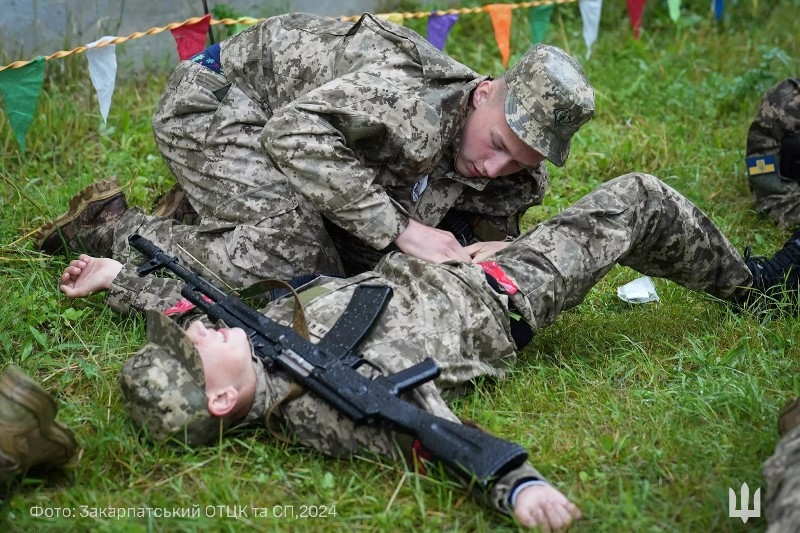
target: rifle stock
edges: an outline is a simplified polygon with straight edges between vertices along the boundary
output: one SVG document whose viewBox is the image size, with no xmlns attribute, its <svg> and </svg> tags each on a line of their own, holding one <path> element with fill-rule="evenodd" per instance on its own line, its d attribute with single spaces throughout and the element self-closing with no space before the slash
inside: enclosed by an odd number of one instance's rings
<svg viewBox="0 0 800 533">
<path fill-rule="evenodd" d="M 437 417 L 398 396 L 438 376 L 439 368 L 430 357 L 401 372 L 370 379 L 356 371 L 360 365 L 369 363 L 351 350 L 369 330 L 371 322 L 357 336 L 348 331 L 345 343 L 326 337 L 318 344 L 313 344 L 299 335 L 291 328 L 277 323 L 252 308 L 238 298 L 219 289 L 180 263 L 144 237 L 131 235 L 128 242 L 149 260 L 137 269 L 141 277 L 164 267 L 185 281 L 181 294 L 207 314 L 211 320 L 221 320 L 229 327 L 240 327 L 247 333 L 253 345 L 255 353 L 268 369 L 278 367 L 289 373 L 292 378 L 357 424 L 383 427 L 406 434 L 418 439 L 423 448 L 455 474 L 485 491 L 490 489 L 498 478 L 522 464 L 527 459 L 527 452 L 520 446 L 477 429 Z M 373 321 L 387 301 L 391 293 L 389 287 L 373 286 L 359 286 L 343 316 L 354 317 L 351 306 L 357 301 L 367 308 Z M 336 353 L 335 346 L 346 346 L 341 353 Z M 338 321 L 332 330 L 343 331 Z"/>
</svg>

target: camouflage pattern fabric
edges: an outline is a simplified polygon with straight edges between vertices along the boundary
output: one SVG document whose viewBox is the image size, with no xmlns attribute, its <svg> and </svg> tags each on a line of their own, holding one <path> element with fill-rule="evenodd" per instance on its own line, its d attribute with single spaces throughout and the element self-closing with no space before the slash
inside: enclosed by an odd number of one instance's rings
<svg viewBox="0 0 800 533">
<path fill-rule="evenodd" d="M 580 303 L 591 287 L 618 261 L 648 275 L 666 277 L 689 288 L 728 298 L 750 283 L 750 273 L 740 257 L 710 220 L 684 197 L 653 176 L 630 173 L 605 184 L 556 217 L 531 229 L 493 258 L 521 290 L 510 297 L 535 330 L 550 324 L 561 312 Z M 435 358 L 442 370 L 440 378 L 408 394 L 409 399 L 434 414 L 457 421 L 445 400 L 448 391 L 461 391 L 479 375 L 501 379 L 516 356 L 509 326 L 509 296 L 495 292 L 488 284 L 481 266 L 460 263 L 430 264 L 397 252 L 385 256 L 374 270 L 349 279 L 319 278 L 302 288 L 300 293 L 316 290 L 304 307 L 313 341 L 317 341 L 331 328 L 349 301 L 356 286 L 362 283 L 387 284 L 395 294 L 359 351 L 383 372 L 398 372 L 427 357 Z M 292 385 L 283 372 L 259 373 L 257 392 L 248 420 L 261 420 L 297 441 L 331 455 L 344 456 L 365 449 L 397 458 L 401 447 L 395 435 L 381 429 L 357 427 L 311 394 L 283 403 Z M 137 278 L 133 264 L 124 266 L 109 293 L 109 302 L 120 311 L 167 308 L 179 292 L 177 279 Z M 487 502 L 506 513 L 508 491 L 521 479 L 540 476 L 529 464 L 500 480 Z M 282 324 L 292 323 L 293 299 L 287 298 L 272 303 L 261 312 Z"/>
<path fill-rule="evenodd" d="M 366 15 L 356 24 L 301 14 L 291 14 L 264 20 L 220 44 L 224 76 L 189 60 L 178 65 L 154 113 L 153 125 L 157 146 L 201 219 L 198 227 L 181 233 L 216 234 L 229 259 L 220 271 L 244 270 L 253 278 L 278 277 L 285 280 L 299 273 L 318 272 L 337 275 L 343 272 L 323 222 L 323 217 L 354 238 L 338 248 L 374 265 L 377 256 L 368 251 L 385 249 L 405 229 L 409 216 L 429 226 L 436 226 L 450 207 L 463 200 L 461 209 L 495 217 L 518 218 L 529 206 L 540 203 L 547 183 L 545 165 L 499 179 L 482 195 L 490 179 L 461 177 L 453 167 L 472 89 L 486 79 L 440 52 L 419 35 L 403 27 Z"/>
<path fill-rule="evenodd" d="M 767 533 L 795 533 L 800 530 L 800 426 L 795 428 L 782 437 L 776 447 L 774 454 L 764 463 L 762 471 L 767 484 L 766 491 L 765 512 L 768 525 Z"/>
<path fill-rule="evenodd" d="M 563 166 L 569 154 L 570 140 L 580 127 L 592 118 L 594 110 L 594 93 L 590 83 L 574 59 L 558 48 L 536 46 L 508 71 L 505 76 L 509 91 L 505 103 L 505 112 L 509 126 L 517 136 L 556 165 Z M 561 82 L 558 86 L 551 82 L 554 78 Z M 573 68 L 563 68 L 568 64 Z"/>
<path fill-rule="evenodd" d="M 747 157 L 771 155 L 778 157 L 782 138 L 791 136 L 800 137 L 800 78 L 785 79 L 772 88 L 764 95 L 760 107 L 749 128 L 746 147 Z M 796 180 L 781 176 L 776 165 L 775 171 L 750 177 L 750 187 L 754 194 L 757 209 L 767 215 L 779 226 L 784 229 L 800 224 L 800 186 Z"/>
<path fill-rule="evenodd" d="M 516 307 L 536 330 L 551 324 L 560 313 L 579 304 L 591 288 L 617 263 L 630 267 L 645 275 L 667 278 L 690 289 L 702 291 L 724 299 L 731 299 L 738 295 L 741 286 L 750 286 L 752 277 L 742 258 L 708 217 L 681 194 L 656 178 L 646 174 L 632 173 L 607 182 L 556 216 L 534 227 L 495 255 L 495 260 L 521 290 L 511 297 Z"/>
</svg>

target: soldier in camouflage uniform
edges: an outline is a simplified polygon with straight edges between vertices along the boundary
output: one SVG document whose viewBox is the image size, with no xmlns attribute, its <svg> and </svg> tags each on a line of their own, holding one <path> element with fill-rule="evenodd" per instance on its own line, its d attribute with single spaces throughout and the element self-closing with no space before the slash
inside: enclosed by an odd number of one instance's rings
<svg viewBox="0 0 800 533">
<path fill-rule="evenodd" d="M 375 366 L 387 373 L 403 370 L 429 356 L 443 369 L 440 378 L 410 393 L 410 399 L 426 410 L 450 420 L 458 420 L 444 400 L 447 391 L 459 390 L 479 376 L 503 377 L 515 359 L 515 352 L 531 337 L 514 333 L 512 313 L 520 315 L 532 334 L 552 323 L 560 313 L 579 304 L 594 284 L 618 262 L 644 274 L 668 278 L 680 284 L 743 305 L 764 294 L 778 295 L 774 289 L 797 289 L 800 278 L 800 232 L 771 258 L 742 258 L 707 217 L 679 193 L 651 175 L 629 174 L 606 183 L 557 216 L 540 224 L 510 243 L 479 243 L 466 248 L 475 261 L 433 264 L 394 251 L 381 260 L 375 270 L 347 279 L 320 277 L 299 289 L 312 341 L 318 341 L 335 323 L 360 283 L 386 284 L 395 294 L 358 351 Z M 152 316 L 148 328 L 149 343 L 126 363 L 119 379 L 131 417 L 159 441 L 173 437 L 199 445 L 219 435 L 219 427 L 261 420 L 275 431 L 285 431 L 299 442 L 338 457 L 366 449 L 396 458 L 398 446 L 407 451 L 409 444 L 387 430 L 355 426 L 310 393 L 290 400 L 291 380 L 280 370 L 269 372 L 247 352 L 245 365 L 216 361 L 236 371 L 202 370 L 215 362 L 206 358 L 209 343 L 219 343 L 215 358 L 234 350 L 225 344 L 242 338 L 242 330 L 221 328 L 218 332 L 199 325 L 190 325 L 188 337 Z M 62 276 L 62 291 L 76 297 L 108 288 L 108 302 L 118 311 L 143 310 L 176 311 L 180 282 L 170 278 L 137 277 L 134 264 L 84 256 L 72 262 Z M 500 479 L 487 499 L 500 512 L 513 512 L 524 525 L 545 524 L 540 505 L 531 503 L 544 478 L 528 463 Z M 274 300 L 261 312 L 280 323 L 291 324 L 295 305 L 292 298 Z M 562 518 L 547 524 L 568 524 L 578 512 L 551 493 Z"/>
<path fill-rule="evenodd" d="M 239 287 L 266 278 L 287 279 L 314 271 L 338 276 L 370 269 L 390 247 L 429 261 L 471 260 L 453 234 L 435 229 L 449 213 L 462 212 L 483 241 L 519 235 L 519 218 L 529 206 L 540 203 L 548 182 L 544 158 L 561 167 L 568 157 L 571 136 L 594 114 L 594 92 L 578 64 L 559 48 L 537 44 L 501 78 L 491 80 L 454 61 L 411 30 L 366 14 L 355 24 L 304 14 L 290 14 L 267 19 L 178 65 L 154 113 L 153 124 L 157 144 L 199 219 L 197 225 L 184 226 L 169 218 L 148 217 L 133 209 L 118 224 L 116 234 L 138 233 L 179 254 L 188 265 L 192 255 L 227 282 Z M 85 250 L 63 226 L 68 221 L 62 218 L 46 226 L 37 238 L 37 247 L 50 254 L 72 247 L 98 255 L 109 255 L 108 250 Z M 116 248 L 126 244 L 113 239 Z"/>
<path fill-rule="evenodd" d="M 748 131 L 746 154 L 750 188 L 753 192 L 757 209 L 766 214 L 780 227 L 787 228 L 800 225 L 800 78 L 793 78 L 782 81 L 765 94 L 760 107 Z"/>
</svg>

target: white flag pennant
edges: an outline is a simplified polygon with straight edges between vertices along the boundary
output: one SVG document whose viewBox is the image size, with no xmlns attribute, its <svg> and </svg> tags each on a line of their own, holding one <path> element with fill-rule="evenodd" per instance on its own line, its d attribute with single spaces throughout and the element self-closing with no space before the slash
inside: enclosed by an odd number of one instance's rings
<svg viewBox="0 0 800 533">
<path fill-rule="evenodd" d="M 97 48 L 97 45 L 114 39 L 116 38 L 112 36 L 105 36 L 98 40 L 86 45 L 88 49 L 86 53 L 89 65 L 89 72 L 92 83 L 98 95 L 99 107 L 104 123 L 106 122 L 115 85 L 115 80 L 117 68 L 117 63 L 114 43 Z"/>
<path fill-rule="evenodd" d="M 597 40 L 599 24 L 601 16 L 602 6 L 602 0 L 579 0 L 579 7 L 583 23 L 583 35 L 587 48 L 586 59 L 590 57 L 593 45 Z"/>
</svg>

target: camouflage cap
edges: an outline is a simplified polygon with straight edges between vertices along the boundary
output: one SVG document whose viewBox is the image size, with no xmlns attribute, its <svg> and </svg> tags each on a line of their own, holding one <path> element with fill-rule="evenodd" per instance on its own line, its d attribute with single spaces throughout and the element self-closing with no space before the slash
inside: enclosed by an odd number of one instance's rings
<svg viewBox="0 0 800 533">
<path fill-rule="evenodd" d="M 594 91 L 583 71 L 576 61 L 559 48 L 537 43 L 511 68 L 504 75 L 508 88 L 505 104 L 506 119 L 513 132 L 528 145 L 540 153 L 557 166 L 563 166 L 569 154 L 570 140 L 580 127 L 592 118 L 594 111 Z"/>
<path fill-rule="evenodd" d="M 128 413 L 138 426 L 147 428 L 151 437 L 159 441 L 175 438 L 192 446 L 204 444 L 220 434 L 222 419 L 213 416 L 208 410 L 203 369 L 199 353 L 182 328 L 160 312 L 147 311 L 147 344 L 124 364 L 119 380 Z"/>
</svg>

